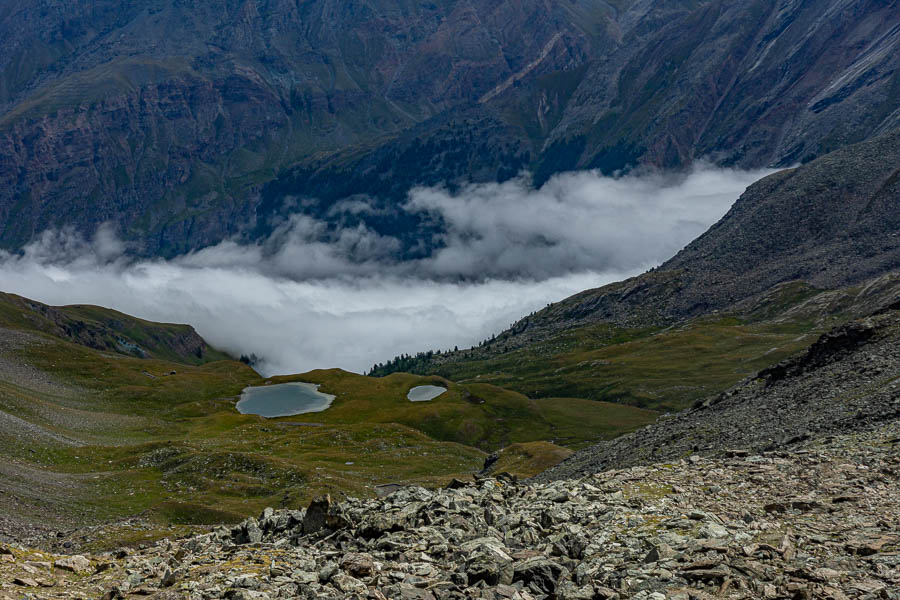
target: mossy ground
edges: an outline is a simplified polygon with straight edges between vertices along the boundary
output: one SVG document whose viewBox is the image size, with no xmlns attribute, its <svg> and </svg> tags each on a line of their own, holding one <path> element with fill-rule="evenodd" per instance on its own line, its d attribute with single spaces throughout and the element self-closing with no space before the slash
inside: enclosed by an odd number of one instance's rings
<svg viewBox="0 0 900 600">
<path fill-rule="evenodd" d="M 513 473 L 521 476 L 532 477 L 561 462 L 573 454 L 572 450 L 547 442 L 514 443 L 498 452 L 498 458 L 492 468 L 492 473 Z"/>
<path fill-rule="evenodd" d="M 400 423 L 419 430 L 436 439 L 456 442 L 490 452 L 514 443 L 544 440 L 575 448 L 639 428 L 656 419 L 657 413 L 626 406 L 574 398 L 550 398 L 532 399 L 520 393 L 485 383 L 456 383 L 443 378 L 396 373 L 382 378 L 367 377 L 336 369 L 314 371 L 301 375 L 271 379 L 275 383 L 299 380 L 320 384 L 320 390 L 337 396 L 328 411 L 284 419 L 329 424 Z M 409 389 L 421 385 L 436 385 L 445 387 L 449 390 L 431 402 L 409 402 L 406 397 Z"/>
</svg>

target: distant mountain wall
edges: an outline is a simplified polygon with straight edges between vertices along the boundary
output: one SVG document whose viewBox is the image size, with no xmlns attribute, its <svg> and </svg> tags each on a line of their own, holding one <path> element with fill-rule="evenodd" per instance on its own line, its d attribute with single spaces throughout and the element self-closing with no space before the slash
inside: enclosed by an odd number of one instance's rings
<svg viewBox="0 0 900 600">
<path fill-rule="evenodd" d="M 358 217 L 380 232 L 395 232 L 411 226 L 394 208 L 412 185 L 505 180 L 528 168 L 538 184 L 561 170 L 597 168 L 609 173 L 638 163 L 677 168 L 704 156 L 724 165 L 792 165 L 900 125 L 900 9 L 897 2 L 842 0 L 768 2 L 711 0 L 631 1 L 445 0 L 436 2 L 291 0 L 205 2 L 81 0 L 26 0 L 0 6 L 0 247 L 16 250 L 46 228 L 72 226 L 87 235 L 108 220 L 147 254 L 173 255 L 238 234 L 250 237 L 268 234 L 288 212 L 301 210 L 323 217 L 337 200 L 359 196 L 379 206 L 379 218 Z"/>
</svg>

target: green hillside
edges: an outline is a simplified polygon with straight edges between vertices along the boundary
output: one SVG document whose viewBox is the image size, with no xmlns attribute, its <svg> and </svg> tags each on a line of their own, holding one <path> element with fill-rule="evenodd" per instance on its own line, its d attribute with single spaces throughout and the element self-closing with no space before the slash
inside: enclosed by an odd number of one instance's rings
<svg viewBox="0 0 900 600">
<path fill-rule="evenodd" d="M 873 311 L 900 294 L 900 279 L 891 273 L 860 285 L 827 292 L 800 282 L 789 282 L 729 310 L 664 327 L 624 327 L 602 322 L 552 329 L 552 318 L 544 314 L 557 309 L 555 305 L 530 317 L 546 324 L 552 333 L 523 333 L 514 327 L 480 346 L 447 354 L 425 353 L 402 362 L 403 368 L 419 373 L 432 373 L 464 385 L 474 382 L 497 385 L 539 399 L 574 397 L 595 401 L 613 402 L 663 412 L 673 412 L 686 408 L 698 400 L 717 393 L 809 346 L 820 334 L 836 324 Z M 375 375 L 384 375 L 392 369 L 391 363 L 373 369 Z"/>
<path fill-rule="evenodd" d="M 460 385 L 439 379 L 450 391 L 432 402 L 411 404 L 405 395 L 412 386 L 435 382 L 435 378 L 398 374 L 379 379 L 333 370 L 265 380 L 247 366 L 234 360 L 211 360 L 224 355 L 203 344 L 203 357 L 184 351 L 183 342 L 197 336 L 190 327 L 151 323 L 98 307 L 51 307 L 15 296 L 0 295 L 0 487 L 0 513 L 16 515 L 14 520 L 66 531 L 75 526 L 104 524 L 104 538 L 80 542 L 104 547 L 171 534 L 196 525 L 234 521 L 265 506 L 297 507 L 319 493 L 373 495 L 378 484 L 400 482 L 436 485 L 480 470 L 488 453 L 518 442 L 541 442 L 538 460 L 554 463 L 568 454 L 559 445 L 576 448 L 629 431 L 656 419 L 654 412 L 578 399 L 530 399 L 518 393 L 483 384 Z M 234 405 L 245 386 L 297 380 L 321 383 L 323 390 L 338 396 L 327 412 L 277 419 L 238 414 Z M 137 514 L 137 522 L 121 521 Z"/>
</svg>

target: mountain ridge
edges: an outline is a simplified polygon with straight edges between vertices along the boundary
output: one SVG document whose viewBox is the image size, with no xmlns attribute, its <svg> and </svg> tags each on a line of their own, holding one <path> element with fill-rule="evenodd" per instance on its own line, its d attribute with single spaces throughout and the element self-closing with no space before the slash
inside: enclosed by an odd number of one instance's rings
<svg viewBox="0 0 900 600">
<path fill-rule="evenodd" d="M 589 319 L 637 326 L 646 320 L 669 323 L 722 309 L 765 292 L 779 284 L 799 280 L 821 289 L 837 289 L 900 269 L 900 170 L 900 129 L 876 138 L 829 154 L 807 165 L 775 173 L 750 186 L 721 220 L 668 261 L 644 275 L 597 289 L 584 291 L 528 318 L 528 324 L 513 326 L 513 331 L 527 330 L 533 324 L 539 328 L 542 317 L 561 324 Z"/>
<path fill-rule="evenodd" d="M 228 355 L 210 346 L 190 325 L 162 324 L 142 320 L 111 309 L 86 305 L 77 305 L 54 307 L 19 296 L 0 292 L 0 326 L 35 330 L 88 348 L 144 358 L 159 358 L 187 364 L 196 365 L 211 361 L 229 359 Z"/>
<path fill-rule="evenodd" d="M 609 174 L 636 164 L 678 169 L 704 156 L 719 164 L 755 167 L 804 161 L 900 125 L 900 77 L 897 70 L 897 2 L 828 0 L 828 4 L 705 1 L 631 2 L 508 0 L 499 4 L 448 0 L 418 7 L 386 0 L 373 4 L 312 2 L 299 7 L 285 0 L 255 6 L 233 0 L 217 12 L 201 6 L 148 0 L 123 8 L 112 2 L 27 1 L 0 14 L 0 147 L 0 246 L 15 251 L 45 229 L 71 225 L 87 236 L 108 220 L 147 254 L 173 256 L 235 236 L 263 237 L 297 208 L 321 217 L 338 200 L 360 194 L 389 216 L 365 222 L 380 233 L 396 233 L 408 225 L 395 210 L 411 186 L 506 180 L 530 168 L 538 185 L 557 172 L 592 167 Z M 346 215 L 333 226 L 356 226 Z"/>
<path fill-rule="evenodd" d="M 636 277 L 578 293 L 523 318 L 478 347 L 457 352 L 418 356 L 403 367 L 418 372 L 437 372 L 451 379 L 478 366 L 490 370 L 500 367 L 508 374 L 499 385 L 515 385 L 516 366 L 508 361 L 532 347 L 557 358 L 572 350 L 565 337 L 592 339 L 602 347 L 608 334 L 589 333 L 607 328 L 625 339 L 691 326 L 696 320 L 722 318 L 753 322 L 768 311 L 775 315 L 792 305 L 802 315 L 804 300 L 819 298 L 823 305 L 830 304 L 829 293 L 856 287 L 871 291 L 876 298 L 898 293 L 894 281 L 900 268 L 900 181 L 896 165 L 900 164 L 900 129 L 825 155 L 809 164 L 775 173 L 750 186 L 721 220 L 662 265 Z M 519 367 L 527 371 L 541 371 L 537 364 L 526 361 Z M 374 374 L 390 372 L 393 367 L 382 365 Z M 587 351 L 580 341 L 573 345 Z"/>
</svg>

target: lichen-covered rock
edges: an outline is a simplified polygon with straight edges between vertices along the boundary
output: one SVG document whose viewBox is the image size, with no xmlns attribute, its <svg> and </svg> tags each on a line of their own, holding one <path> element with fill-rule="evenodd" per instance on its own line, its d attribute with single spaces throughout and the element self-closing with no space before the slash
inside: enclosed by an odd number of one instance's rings
<svg viewBox="0 0 900 600">
<path fill-rule="evenodd" d="M 375 566 L 371 556 L 365 553 L 356 553 L 352 552 L 344 555 L 340 564 L 341 568 L 350 575 L 357 578 L 369 577 L 375 572 Z"/>
<path fill-rule="evenodd" d="M 54 562 L 54 566 L 59 569 L 75 573 L 87 573 L 90 569 L 90 561 L 83 556 L 79 555 L 72 556 L 58 559 Z"/>
</svg>

